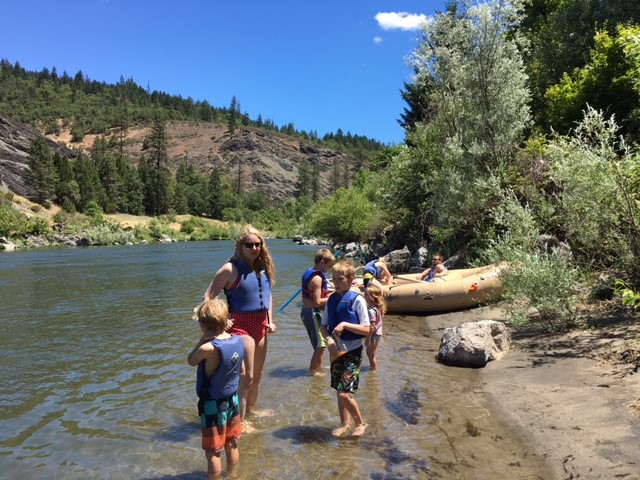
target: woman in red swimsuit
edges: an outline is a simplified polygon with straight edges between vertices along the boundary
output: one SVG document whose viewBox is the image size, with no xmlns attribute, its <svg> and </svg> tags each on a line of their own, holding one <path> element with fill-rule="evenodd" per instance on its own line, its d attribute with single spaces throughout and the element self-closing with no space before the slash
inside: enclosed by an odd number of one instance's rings
<svg viewBox="0 0 640 480">
<path fill-rule="evenodd" d="M 245 420 L 246 416 L 257 415 L 256 407 L 262 373 L 266 358 L 267 348 L 267 333 L 275 333 L 276 327 L 272 315 L 272 300 L 271 289 L 275 281 L 273 262 L 261 233 L 250 225 L 246 225 L 236 240 L 235 253 L 216 273 L 204 296 L 204 301 L 217 297 L 220 292 L 224 290 L 229 306 L 229 313 L 233 323 L 228 332 L 242 337 L 245 349 L 244 366 L 239 385 L 240 413 L 243 423 L 243 430 L 247 432 L 253 430 Z"/>
</svg>

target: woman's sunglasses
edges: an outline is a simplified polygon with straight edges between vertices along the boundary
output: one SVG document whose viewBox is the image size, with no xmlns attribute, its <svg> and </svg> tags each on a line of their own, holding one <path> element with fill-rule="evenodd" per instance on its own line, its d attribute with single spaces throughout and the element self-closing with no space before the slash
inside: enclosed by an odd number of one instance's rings
<svg viewBox="0 0 640 480">
<path fill-rule="evenodd" d="M 249 249 L 254 248 L 261 248 L 262 244 L 262 242 L 245 242 L 243 246 Z"/>
</svg>

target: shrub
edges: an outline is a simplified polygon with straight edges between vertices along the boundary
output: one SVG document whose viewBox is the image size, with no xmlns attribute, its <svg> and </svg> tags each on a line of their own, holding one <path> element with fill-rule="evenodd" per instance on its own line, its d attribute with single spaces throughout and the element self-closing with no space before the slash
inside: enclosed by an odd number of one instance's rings
<svg viewBox="0 0 640 480">
<path fill-rule="evenodd" d="M 528 252 L 511 247 L 502 248 L 501 256 L 508 266 L 501 270 L 502 298 L 505 302 L 505 311 L 510 317 L 509 322 L 516 327 L 536 321 L 538 326 L 546 330 L 555 331 L 575 321 L 574 307 L 582 301 L 585 294 L 579 287 L 582 279 L 582 272 L 554 253 Z"/>
<path fill-rule="evenodd" d="M 29 223 L 28 233 L 32 235 L 40 236 L 44 236 L 48 235 L 51 231 L 49 224 L 47 220 L 41 217 L 34 217 Z"/>
<path fill-rule="evenodd" d="M 169 228 L 167 224 L 161 222 L 154 218 L 149 224 L 148 228 L 149 232 L 152 238 L 159 239 L 163 235 L 167 235 L 173 238 L 175 236 L 175 232 Z"/>
<path fill-rule="evenodd" d="M 28 230 L 29 222 L 14 210 L 9 204 L 5 205 L 0 205 L 0 236 L 11 238 L 25 234 Z"/>
<path fill-rule="evenodd" d="M 112 224 L 104 223 L 105 224 L 95 225 L 87 229 L 84 234 L 90 241 L 92 245 L 108 245 L 132 243 L 134 239 L 134 236 L 132 232 L 121 230 Z"/>
<path fill-rule="evenodd" d="M 91 217 L 96 224 L 102 223 L 104 220 L 104 214 L 103 210 L 98 203 L 94 201 L 89 201 L 84 211 L 87 216 Z"/>
<path fill-rule="evenodd" d="M 620 296 L 621 301 L 622 305 L 637 311 L 640 310 L 640 292 L 637 292 L 631 289 L 629 285 L 625 282 L 621 280 L 616 280 L 614 287 L 614 293 Z"/>
<path fill-rule="evenodd" d="M 340 189 L 333 195 L 317 203 L 313 210 L 309 224 L 310 230 L 319 235 L 323 235 L 338 241 L 355 241 L 366 238 L 375 222 L 374 215 L 375 207 L 360 190 L 353 188 L 349 189 Z"/>
</svg>

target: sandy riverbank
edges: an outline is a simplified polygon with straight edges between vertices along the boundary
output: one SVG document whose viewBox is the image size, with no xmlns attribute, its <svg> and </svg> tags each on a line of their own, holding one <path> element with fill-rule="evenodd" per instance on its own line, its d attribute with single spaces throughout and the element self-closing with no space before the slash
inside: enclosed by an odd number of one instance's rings
<svg viewBox="0 0 640 480">
<path fill-rule="evenodd" d="M 517 433 L 530 442 L 533 450 L 543 457 L 557 479 L 640 479 L 640 378 L 638 350 L 640 346 L 640 318 L 598 317 L 599 326 L 593 329 L 576 331 L 561 335 L 529 336 L 522 334 L 513 334 L 511 351 L 504 357 L 477 371 L 474 394 L 484 396 L 489 400 L 494 415 L 505 418 Z M 428 318 L 432 329 L 441 334 L 444 328 L 484 318 L 503 320 L 499 309 L 477 309 L 470 311 L 433 316 Z"/>
</svg>

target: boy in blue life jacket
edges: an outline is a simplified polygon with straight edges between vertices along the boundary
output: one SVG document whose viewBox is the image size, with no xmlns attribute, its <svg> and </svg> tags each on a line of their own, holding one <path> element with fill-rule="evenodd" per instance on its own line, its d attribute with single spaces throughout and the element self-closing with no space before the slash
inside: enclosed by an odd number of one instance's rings
<svg viewBox="0 0 640 480">
<path fill-rule="evenodd" d="M 389 285 L 392 281 L 392 276 L 388 268 L 384 258 L 378 258 L 380 259 L 373 260 L 365 264 L 363 268 L 363 284 L 365 288 L 371 283 L 372 285 L 377 287 L 382 290 L 384 285 Z"/>
<path fill-rule="evenodd" d="M 228 317 L 228 309 L 225 303 L 216 298 L 203 302 L 195 311 L 194 319 L 198 320 L 203 335 L 188 356 L 189 365 L 198 367 L 197 378 L 198 412 L 201 418 L 202 436 L 202 445 L 207 461 L 209 479 L 216 478 L 221 472 L 221 452 L 225 450 L 228 473 L 240 461 L 237 440 L 241 434 L 242 425 L 237 392 L 244 355 L 244 345 L 240 337 L 226 333 Z"/>
<path fill-rule="evenodd" d="M 352 433 L 352 437 L 361 437 L 365 432 L 367 425 L 362 416 L 357 403 L 353 396 L 358 389 L 364 339 L 370 334 L 370 323 L 365 300 L 361 295 L 350 288 L 355 277 L 355 269 L 349 262 L 343 261 L 333 266 L 333 280 L 335 291 L 328 299 L 321 323 L 321 333 L 326 338 L 332 336 L 342 342 L 345 346 L 346 353 L 332 360 L 331 365 L 331 387 L 337 390 L 337 400 L 341 426 L 333 431 L 333 436 L 342 437 L 346 435 L 350 427 L 350 418 L 354 419 L 355 427 Z"/>
</svg>

